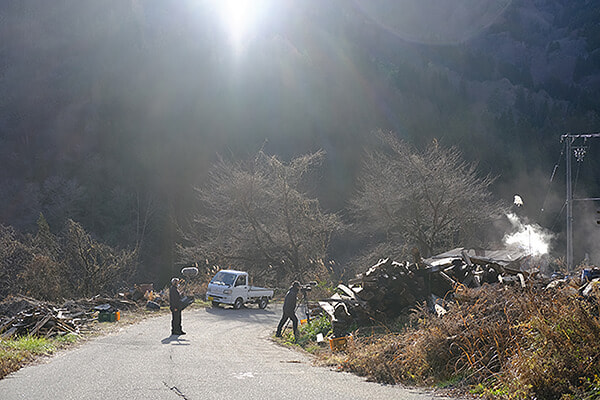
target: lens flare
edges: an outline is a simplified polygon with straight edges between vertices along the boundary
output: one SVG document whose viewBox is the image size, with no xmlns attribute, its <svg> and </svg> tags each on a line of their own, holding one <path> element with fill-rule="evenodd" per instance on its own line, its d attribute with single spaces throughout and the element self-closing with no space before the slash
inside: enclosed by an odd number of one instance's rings
<svg viewBox="0 0 600 400">
<path fill-rule="evenodd" d="M 265 2 L 260 0 L 213 0 L 213 6 L 230 38 L 232 46 L 238 51 L 250 34 L 253 28 L 258 23 L 260 11 L 263 7 Z"/>
</svg>

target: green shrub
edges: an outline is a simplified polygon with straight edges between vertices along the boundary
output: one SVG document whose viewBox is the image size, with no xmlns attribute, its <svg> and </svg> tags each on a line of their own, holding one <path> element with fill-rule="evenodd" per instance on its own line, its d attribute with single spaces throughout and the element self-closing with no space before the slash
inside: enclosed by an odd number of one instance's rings
<svg viewBox="0 0 600 400">
<path fill-rule="evenodd" d="M 328 315 L 325 314 L 321 316 L 311 320 L 310 323 L 302 324 L 299 328 L 300 336 L 297 343 L 303 346 L 310 342 L 315 342 L 319 333 L 321 333 L 324 337 L 328 336 L 331 330 L 331 324 L 330 319 Z"/>
</svg>

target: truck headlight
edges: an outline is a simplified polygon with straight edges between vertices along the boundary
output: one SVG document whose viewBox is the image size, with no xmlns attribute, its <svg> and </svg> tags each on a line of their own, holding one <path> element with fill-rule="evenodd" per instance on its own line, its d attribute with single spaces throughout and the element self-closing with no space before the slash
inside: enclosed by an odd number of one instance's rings
<svg viewBox="0 0 600 400">
<path fill-rule="evenodd" d="M 230 289 L 227 289 L 223 290 L 223 293 L 226 294 L 231 294 L 232 292 L 232 290 Z"/>
</svg>

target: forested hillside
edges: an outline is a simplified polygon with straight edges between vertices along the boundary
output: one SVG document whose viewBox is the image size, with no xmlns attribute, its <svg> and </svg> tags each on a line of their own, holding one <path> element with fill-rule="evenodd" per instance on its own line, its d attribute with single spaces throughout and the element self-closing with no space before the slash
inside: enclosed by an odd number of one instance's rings
<svg viewBox="0 0 600 400">
<path fill-rule="evenodd" d="M 0 2 L 0 223 L 25 233 L 34 231 L 41 212 L 52 230 L 59 230 L 69 218 L 81 224 L 89 233 L 115 247 L 141 248 L 142 275 L 165 280 L 174 266 L 194 260 L 177 260 L 174 250 L 180 236 L 178 229 L 197 209 L 193 187 L 204 184 L 210 167 L 220 156 L 242 160 L 262 149 L 285 160 L 322 149 L 327 153 L 320 175 L 307 189 L 327 211 L 342 212 L 353 194 L 365 144 L 371 142 L 373 130 L 393 131 L 400 138 L 424 150 L 434 139 L 445 146 L 456 146 L 468 161 L 478 162 L 480 174 L 498 176 L 492 188 L 498 200 L 510 202 L 516 192 L 525 200 L 524 214 L 560 234 L 563 218 L 560 213 L 564 200 L 564 156 L 560 159 L 562 133 L 600 132 L 600 6 L 594 1 L 579 0 L 415 1 L 369 0 L 239 1 L 256 8 L 222 10 L 216 1 L 11 1 Z M 576 195 L 600 197 L 599 140 L 589 142 L 586 156 L 577 173 Z M 227 26 L 227 15 L 242 11 L 253 18 L 237 36 Z M 556 161 L 561 161 L 553 182 L 549 183 Z M 579 258 L 592 250 L 580 247 Z"/>
</svg>

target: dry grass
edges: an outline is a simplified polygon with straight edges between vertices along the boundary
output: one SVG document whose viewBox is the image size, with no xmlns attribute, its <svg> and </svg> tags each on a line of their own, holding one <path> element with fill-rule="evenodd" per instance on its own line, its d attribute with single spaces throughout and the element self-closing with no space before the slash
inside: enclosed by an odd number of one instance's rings
<svg viewBox="0 0 600 400">
<path fill-rule="evenodd" d="M 598 296 L 585 300 L 567 290 L 547 291 L 531 289 L 525 291 L 495 287 L 486 287 L 477 290 L 463 289 L 459 291 L 447 314 L 441 318 L 433 317 L 422 309 L 414 311 L 411 324 L 400 332 L 358 337 L 349 348 L 346 360 L 342 364 L 343 368 L 368 377 L 378 382 L 434 385 L 450 385 L 481 394 L 488 398 L 507 399 L 549 399 L 590 398 L 600 386 L 600 323 L 598 317 Z"/>
</svg>

